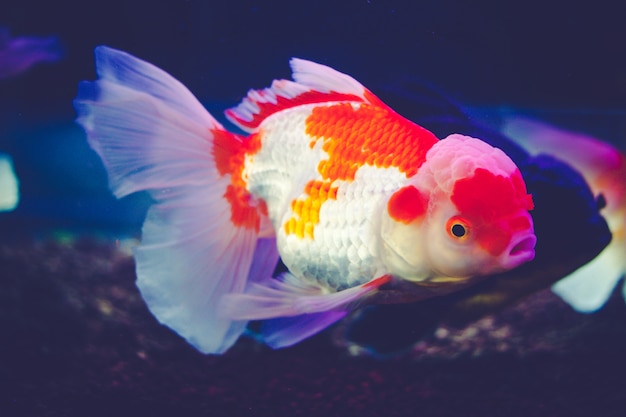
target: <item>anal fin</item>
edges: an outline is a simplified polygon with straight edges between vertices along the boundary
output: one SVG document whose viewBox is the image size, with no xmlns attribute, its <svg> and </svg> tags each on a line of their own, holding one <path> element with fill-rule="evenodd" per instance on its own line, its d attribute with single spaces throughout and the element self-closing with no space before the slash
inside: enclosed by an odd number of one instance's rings
<svg viewBox="0 0 626 417">
<path fill-rule="evenodd" d="M 329 293 L 321 287 L 303 282 L 287 271 L 277 278 L 272 278 L 260 283 L 251 282 L 244 293 L 233 293 L 224 295 L 220 301 L 219 314 L 223 317 L 233 321 L 248 320 L 269 320 L 263 324 L 262 333 L 267 344 L 275 348 L 290 346 L 326 328 L 346 315 L 352 303 L 376 290 L 390 280 L 390 276 L 383 276 L 372 280 L 364 284 L 341 291 Z"/>
<path fill-rule="evenodd" d="M 325 329 L 346 316 L 347 311 L 328 311 L 318 313 L 306 314 L 294 317 L 278 318 L 265 321 L 262 325 L 261 332 L 264 342 L 274 349 L 277 349 L 291 346 L 307 338 L 312 336 Z"/>
</svg>

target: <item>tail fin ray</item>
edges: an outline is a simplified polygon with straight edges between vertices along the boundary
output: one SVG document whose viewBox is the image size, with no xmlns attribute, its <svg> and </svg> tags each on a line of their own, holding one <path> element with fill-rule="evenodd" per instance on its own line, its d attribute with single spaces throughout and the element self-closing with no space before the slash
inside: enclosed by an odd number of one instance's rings
<svg viewBox="0 0 626 417">
<path fill-rule="evenodd" d="M 231 184 L 231 175 L 220 171 L 215 160 L 215 135 L 229 135 L 182 84 L 163 71 L 128 54 L 101 46 L 96 51 L 98 81 L 80 84 L 75 106 L 79 116 L 77 120 L 86 130 L 89 144 L 100 156 L 107 170 L 111 189 L 118 198 L 139 191 L 147 191 L 155 202 L 149 210 L 142 231 L 142 242 L 135 254 L 138 286 L 149 308 L 158 320 L 180 334 L 201 351 L 207 353 L 221 353 L 230 347 L 244 330 L 247 321 L 227 319 L 217 314 L 218 301 L 226 294 L 243 292 L 250 274 L 259 230 L 232 223 L 233 207 L 226 197 L 226 190 Z"/>
</svg>

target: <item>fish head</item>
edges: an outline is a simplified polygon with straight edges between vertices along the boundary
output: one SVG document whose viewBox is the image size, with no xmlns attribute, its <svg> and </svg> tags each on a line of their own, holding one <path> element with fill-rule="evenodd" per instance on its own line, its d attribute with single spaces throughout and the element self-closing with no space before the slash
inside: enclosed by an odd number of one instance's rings
<svg viewBox="0 0 626 417">
<path fill-rule="evenodd" d="M 452 278 L 467 278 L 509 270 L 533 259 L 536 239 L 529 210 L 533 208 L 532 197 L 527 194 L 525 183 L 516 165 L 501 151 L 477 139 L 460 135 L 452 135 L 438 142 L 427 154 L 426 160 L 410 184 L 392 195 L 388 204 L 389 221 L 383 221 L 383 255 L 394 273 L 405 279 L 412 281 Z M 397 209 L 396 205 L 422 208 L 414 210 L 418 215 L 412 217 Z M 415 191 L 405 191 L 412 187 Z"/>
<path fill-rule="evenodd" d="M 478 204 L 474 207 L 461 209 L 452 201 L 443 201 L 432 213 L 429 227 L 425 232 L 427 237 L 430 267 L 436 277 L 467 277 L 497 273 L 512 269 L 534 259 L 536 239 L 533 228 L 533 221 L 527 210 L 513 208 L 504 213 L 499 213 L 487 204 Z"/>
</svg>

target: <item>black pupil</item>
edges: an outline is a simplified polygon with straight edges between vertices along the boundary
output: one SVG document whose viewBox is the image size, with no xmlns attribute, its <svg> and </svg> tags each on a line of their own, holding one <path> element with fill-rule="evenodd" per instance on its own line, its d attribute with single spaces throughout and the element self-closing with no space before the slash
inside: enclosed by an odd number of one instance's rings
<svg viewBox="0 0 626 417">
<path fill-rule="evenodd" d="M 466 231 L 464 226 L 460 224 L 454 224 L 451 229 L 452 234 L 456 237 L 460 237 L 458 238 L 465 236 L 466 232 Z"/>
</svg>

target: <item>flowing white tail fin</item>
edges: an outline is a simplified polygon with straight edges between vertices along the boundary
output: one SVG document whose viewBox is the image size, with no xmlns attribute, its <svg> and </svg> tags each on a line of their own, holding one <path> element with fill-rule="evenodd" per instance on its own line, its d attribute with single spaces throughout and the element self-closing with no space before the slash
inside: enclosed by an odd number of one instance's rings
<svg viewBox="0 0 626 417">
<path fill-rule="evenodd" d="M 233 344 L 245 328 L 246 321 L 232 321 L 217 315 L 218 300 L 225 294 L 242 293 L 252 274 L 270 275 L 277 259 L 275 251 L 260 250 L 254 260 L 262 212 L 254 207 L 252 199 L 234 204 L 233 199 L 242 193 L 227 194 L 227 189 L 234 186 L 233 173 L 225 171 L 225 162 L 247 140 L 227 132 L 182 84 L 160 69 L 123 52 L 100 46 L 95 50 L 98 81 L 81 83 L 75 105 L 79 116 L 78 121 L 86 130 L 89 144 L 101 157 L 109 175 L 110 187 L 118 198 L 144 189 L 155 199 L 144 223 L 142 242 L 135 254 L 137 267 L 137 284 L 148 306 L 157 319 L 176 331 L 201 351 L 207 353 L 221 353 Z M 251 271 L 253 261 L 264 266 Z M 242 211 L 242 204 L 251 204 Z M 263 243 L 262 248 L 274 247 Z"/>
</svg>

